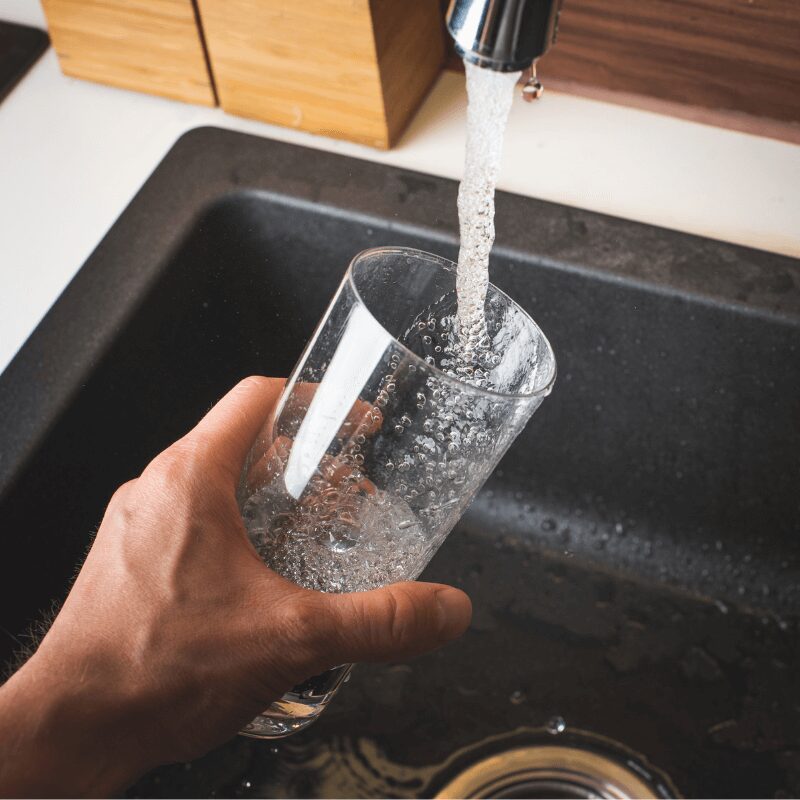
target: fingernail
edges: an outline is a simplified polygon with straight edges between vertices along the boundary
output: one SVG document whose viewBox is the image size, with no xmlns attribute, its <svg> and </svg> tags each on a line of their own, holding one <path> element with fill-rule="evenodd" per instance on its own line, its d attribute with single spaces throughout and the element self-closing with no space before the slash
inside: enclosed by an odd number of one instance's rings
<svg viewBox="0 0 800 800">
<path fill-rule="evenodd" d="M 445 635 L 451 638 L 457 637 L 465 630 L 469 623 L 469 614 L 465 614 L 465 606 L 462 593 L 453 589 L 442 589 L 437 591 L 435 597 L 439 610 L 439 629 Z"/>
</svg>

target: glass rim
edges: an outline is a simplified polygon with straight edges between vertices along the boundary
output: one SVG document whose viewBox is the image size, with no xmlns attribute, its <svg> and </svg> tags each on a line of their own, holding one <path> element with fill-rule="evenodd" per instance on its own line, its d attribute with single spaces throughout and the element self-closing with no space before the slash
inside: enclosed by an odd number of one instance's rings
<svg viewBox="0 0 800 800">
<path fill-rule="evenodd" d="M 348 266 L 345 277 L 357 299 L 373 319 L 391 338 L 394 343 L 415 363 L 431 371 L 440 379 L 456 386 L 466 388 L 482 396 L 506 399 L 529 399 L 547 395 L 551 390 L 556 379 L 557 369 L 555 355 L 549 340 L 540 327 L 527 311 L 499 287 L 490 282 L 489 288 L 504 298 L 527 319 L 541 337 L 549 354 L 552 366 L 541 386 L 535 387 L 531 392 L 505 392 L 476 386 L 446 373 L 436 365 L 432 365 L 390 333 L 375 315 L 359 291 L 353 276 L 353 269 L 358 262 L 379 254 L 395 253 L 415 256 L 436 263 L 451 273 L 458 267 L 454 262 L 444 257 L 419 249 L 398 245 L 373 247 L 361 251 L 352 258 Z"/>
</svg>

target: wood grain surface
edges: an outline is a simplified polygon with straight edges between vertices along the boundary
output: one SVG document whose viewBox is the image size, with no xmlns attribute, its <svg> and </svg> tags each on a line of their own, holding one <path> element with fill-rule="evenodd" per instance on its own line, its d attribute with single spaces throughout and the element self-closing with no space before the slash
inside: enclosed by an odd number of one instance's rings
<svg viewBox="0 0 800 800">
<path fill-rule="evenodd" d="M 199 0 L 199 8 L 221 106 L 231 113 L 387 149 L 394 143 L 443 65 L 444 48 L 439 20 L 438 0 L 298 0 Z"/>
<path fill-rule="evenodd" d="M 209 106 L 216 103 L 192 0 L 42 0 L 50 35 L 62 69 L 66 75 Z"/>
<path fill-rule="evenodd" d="M 372 0 L 372 17 L 390 147 L 396 142 L 442 69 L 445 55 L 445 38 L 441 26 L 441 17 L 436 1 L 422 0 Z"/>
<path fill-rule="evenodd" d="M 729 112 L 791 123 L 800 123 L 800 0 L 599 0 L 564 0 L 556 45 L 540 60 L 539 71 L 545 84 L 554 77 L 561 87 L 596 87 L 604 97 L 615 91 L 626 97 L 626 105 L 636 96 L 723 113 L 718 119 L 736 120 L 736 116 L 724 116 Z M 447 66 L 458 68 L 458 61 L 451 49 Z M 441 0 L 442 14 L 449 1 Z"/>
</svg>

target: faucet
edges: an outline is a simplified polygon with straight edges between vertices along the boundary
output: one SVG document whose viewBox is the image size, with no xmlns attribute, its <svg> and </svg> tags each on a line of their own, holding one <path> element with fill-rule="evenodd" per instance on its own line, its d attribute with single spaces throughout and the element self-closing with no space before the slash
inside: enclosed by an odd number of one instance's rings
<svg viewBox="0 0 800 800">
<path fill-rule="evenodd" d="M 531 70 L 531 75 L 523 91 L 525 96 L 532 99 L 541 95 L 542 87 L 536 76 L 536 60 L 546 52 L 556 37 L 561 0 L 451 0 L 446 17 L 447 28 L 455 42 L 455 49 L 462 58 L 481 67 L 503 72 Z"/>
</svg>

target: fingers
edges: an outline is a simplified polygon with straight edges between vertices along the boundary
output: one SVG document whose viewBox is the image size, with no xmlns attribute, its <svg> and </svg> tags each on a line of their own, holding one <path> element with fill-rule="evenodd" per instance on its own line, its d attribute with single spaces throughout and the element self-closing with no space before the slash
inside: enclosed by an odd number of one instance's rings
<svg viewBox="0 0 800 800">
<path fill-rule="evenodd" d="M 359 399 L 354 403 L 347 416 L 338 435 L 343 438 L 360 433 L 369 436 L 377 432 L 381 427 L 383 420 L 382 414 L 378 408 L 367 402 Z M 292 387 L 291 394 L 290 406 L 296 404 L 304 409 L 308 408 L 319 386 L 317 383 L 299 382 Z"/>
<path fill-rule="evenodd" d="M 283 473 L 292 447 L 292 442 L 288 437 L 278 436 L 265 454 L 248 465 L 245 483 L 247 491 L 251 493 L 270 483 L 279 475 Z M 341 486 L 345 480 L 353 474 L 353 467 L 345 462 L 339 457 L 324 456 L 317 469 L 330 486 Z M 364 491 L 371 495 L 376 493 L 376 487 L 370 480 L 363 478 L 352 486 L 353 490 Z"/>
<path fill-rule="evenodd" d="M 259 488 L 272 482 L 278 474 L 283 473 L 291 450 L 291 440 L 284 436 L 278 436 L 260 457 L 257 451 L 261 448 L 259 446 L 254 454 L 254 459 L 248 464 L 245 479 L 245 484 L 248 491 L 253 492 Z"/>
<path fill-rule="evenodd" d="M 357 400 L 349 412 L 339 433 L 340 438 L 362 434 L 368 437 L 374 435 L 380 429 L 383 422 L 383 416 L 378 408 L 365 401 Z"/>
<path fill-rule="evenodd" d="M 288 610 L 290 618 L 295 614 L 297 652 L 306 653 L 309 663 L 306 669 L 319 670 L 342 663 L 402 660 L 433 650 L 460 636 L 470 624 L 472 607 L 468 596 L 459 590 L 444 585 L 413 582 L 404 582 L 367 592 L 347 594 L 329 594 L 306 592 L 292 598 Z"/>
<path fill-rule="evenodd" d="M 285 469 L 293 443 L 292 439 L 284 435 L 277 435 L 273 441 L 259 441 L 252 454 L 245 478 L 246 491 L 252 492 L 269 483 Z M 383 419 L 379 409 L 364 401 L 356 400 L 337 434 L 337 438 L 342 442 L 352 441 L 361 444 L 380 429 Z M 297 383 L 292 388 L 282 412 L 289 419 L 302 417 L 312 400 L 318 385 L 309 383 Z M 338 484 L 354 471 L 342 458 L 347 446 L 343 444 L 341 453 L 336 456 L 324 456 L 318 467 L 320 474 L 332 484 Z M 370 493 L 374 493 L 374 486 L 365 479 L 360 486 Z"/>
<path fill-rule="evenodd" d="M 230 474 L 235 485 L 238 480 L 247 455 L 266 423 L 283 390 L 285 379 L 253 376 L 242 381 L 223 397 L 193 429 L 176 446 L 178 450 L 186 449 L 209 456 L 215 464 Z M 383 419 L 379 410 L 362 401 L 358 401 L 351 410 L 339 435 L 371 435 L 379 429 Z M 279 437 L 261 457 L 256 451 L 255 473 L 266 479 L 277 470 L 292 443 L 284 437 Z M 309 403 L 317 384 L 297 384 L 292 390 L 290 402 Z"/>
<path fill-rule="evenodd" d="M 230 474 L 234 485 L 238 479 L 247 454 L 266 422 L 281 393 L 285 382 L 284 378 L 270 378 L 255 376 L 241 381 L 218 402 L 183 440 L 184 445 L 202 449 L 217 465 Z"/>
</svg>

